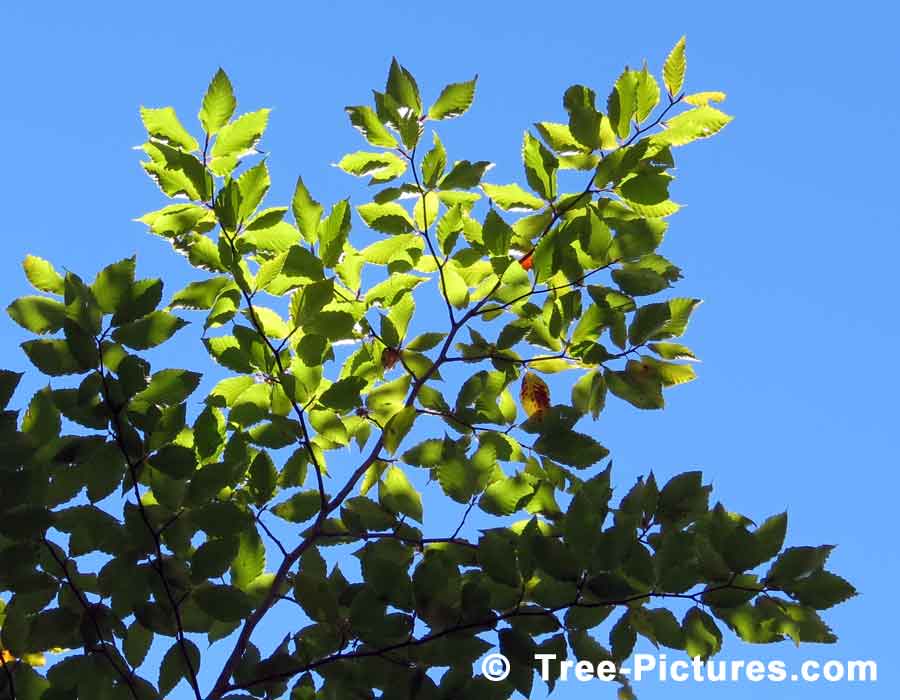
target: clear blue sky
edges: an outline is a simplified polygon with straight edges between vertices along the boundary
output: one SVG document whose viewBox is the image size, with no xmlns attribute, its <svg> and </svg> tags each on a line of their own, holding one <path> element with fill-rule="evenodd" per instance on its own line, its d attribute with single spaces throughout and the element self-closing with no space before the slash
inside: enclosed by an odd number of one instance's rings
<svg viewBox="0 0 900 700">
<path fill-rule="evenodd" d="M 207 81 L 220 64 L 231 74 L 242 109 L 275 108 L 263 147 L 272 151 L 273 202 L 286 201 L 299 173 L 323 203 L 351 194 L 362 203 L 365 188 L 328 165 L 362 144 L 341 111 L 344 105 L 368 101 L 370 88 L 382 85 L 390 57 L 396 54 L 432 98 L 444 83 L 480 74 L 476 103 L 470 114 L 441 131 L 452 157 L 496 161 L 495 182 L 522 179 L 518 158 L 522 130 L 538 119 L 560 119 L 562 91 L 573 82 L 587 83 L 604 95 L 624 64 L 658 66 L 680 34 L 688 34 L 688 88 L 727 91 L 726 109 L 737 118 L 718 138 L 682 150 L 673 198 L 689 205 L 675 217 L 663 251 L 686 271 L 677 293 L 704 297 L 686 340 L 703 357 L 699 381 L 669 392 L 666 412 L 644 413 L 615 402 L 594 429 L 614 455 L 619 486 L 652 467 L 663 478 L 687 468 L 702 468 L 728 507 L 757 518 L 790 509 L 790 544 L 837 544 L 831 566 L 857 584 L 862 596 L 826 614 L 842 641 L 834 647 L 746 647 L 729 639 L 725 658 L 873 658 L 881 662 L 878 686 L 651 685 L 637 687 L 641 699 L 710 697 L 725 690 L 733 700 L 760 696 L 792 698 L 894 697 L 899 693 L 891 600 L 900 574 L 895 530 L 897 481 L 896 402 L 899 386 L 893 356 L 900 344 L 894 286 L 900 245 L 896 220 L 898 143 L 897 12 L 889 3 L 649 3 L 613 6 L 594 2 L 513 2 L 369 3 L 7 3 L 0 9 L 2 84 L 0 126 L 6 155 L 0 178 L 3 205 L 0 286 L 5 301 L 27 292 L 19 261 L 30 252 L 89 277 L 103 265 L 137 252 L 140 272 L 171 277 L 169 293 L 192 276 L 186 263 L 130 220 L 162 202 L 130 148 L 144 140 L 137 107 L 172 105 L 191 123 Z M 14 344 L 23 338 L 11 322 L 3 323 L 0 366 L 21 370 L 28 364 Z M 610 690 L 571 683 L 556 692 L 562 698 L 612 697 Z M 198 349 L 196 332 L 184 330 L 178 352 Z"/>
</svg>

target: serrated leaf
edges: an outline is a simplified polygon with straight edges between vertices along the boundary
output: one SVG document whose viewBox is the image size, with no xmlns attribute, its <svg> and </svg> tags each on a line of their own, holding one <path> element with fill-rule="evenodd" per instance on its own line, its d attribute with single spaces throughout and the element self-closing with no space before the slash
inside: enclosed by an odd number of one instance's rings
<svg viewBox="0 0 900 700">
<path fill-rule="evenodd" d="M 198 117 L 206 133 L 211 136 L 216 134 L 232 117 L 236 107 L 236 102 L 230 80 L 223 69 L 219 68 L 210 83 L 204 96 Z"/>
<path fill-rule="evenodd" d="M 198 387 L 201 376 L 199 373 L 176 369 L 166 369 L 153 374 L 146 388 L 133 397 L 132 401 L 139 403 L 171 405 L 180 404 Z"/>
<path fill-rule="evenodd" d="M 678 41 L 666 58 L 663 69 L 663 73 L 664 83 L 670 97 L 675 97 L 682 90 L 686 67 L 686 59 L 685 55 L 686 37 L 682 36 Z"/>
<path fill-rule="evenodd" d="M 402 441 L 411 429 L 416 417 L 416 409 L 412 406 L 406 406 L 392 416 L 385 427 L 383 442 L 388 454 L 393 455 L 399 447 Z"/>
<path fill-rule="evenodd" d="M 28 255 L 23 262 L 23 268 L 30 283 L 38 290 L 59 295 L 64 295 L 64 282 L 63 278 L 55 269 L 52 264 L 45 260 L 36 256 Z"/>
<path fill-rule="evenodd" d="M 170 338 L 180 329 L 187 325 L 186 321 L 167 312 L 161 311 L 155 311 L 137 320 L 123 324 L 114 330 L 112 336 L 115 341 L 132 348 L 141 350 L 156 347 Z"/>
<path fill-rule="evenodd" d="M 276 505 L 272 508 L 272 512 L 279 517 L 289 522 L 296 523 L 301 523 L 311 518 L 319 512 L 321 504 L 321 498 L 319 492 L 315 490 L 307 490 L 295 494 L 285 501 Z"/>
<path fill-rule="evenodd" d="M 218 132 L 210 154 L 215 158 L 234 157 L 239 158 L 255 150 L 255 147 L 266 128 L 270 109 L 264 109 L 244 114 L 232 122 L 222 127 Z"/>
<path fill-rule="evenodd" d="M 367 106 L 351 106 L 345 108 L 352 125 L 359 130 L 371 145 L 387 148 L 396 148 L 398 144 L 396 140 L 387 130 L 378 117 L 374 110 Z"/>
<path fill-rule="evenodd" d="M 167 652 L 163 658 L 160 668 L 158 683 L 160 693 L 164 696 L 168 695 L 178 684 L 182 679 L 188 680 L 196 674 L 200 665 L 200 652 L 194 643 L 184 638 L 181 642 L 176 641 Z"/>
<path fill-rule="evenodd" d="M 392 512 L 405 514 L 418 522 L 422 522 L 423 510 L 421 497 L 409 481 L 402 469 L 391 465 L 384 473 L 379 488 L 379 499 L 382 505 Z"/>
<path fill-rule="evenodd" d="M 428 110 L 428 118 L 438 120 L 457 117 L 465 113 L 471 105 L 474 99 L 477 79 L 477 75 L 470 81 L 450 84 L 444 87 L 437 99 Z"/>
<path fill-rule="evenodd" d="M 532 211 L 541 209 L 546 205 L 544 201 L 527 192 L 517 184 L 501 185 L 495 185 L 484 183 L 481 186 L 487 196 L 498 206 L 506 211 Z"/>
<path fill-rule="evenodd" d="M 406 234 L 414 230 L 415 226 L 412 219 L 406 209 L 401 205 L 395 202 L 389 202 L 382 204 L 373 202 L 356 207 L 358 214 L 368 226 L 376 230 L 393 235 Z"/>
<path fill-rule="evenodd" d="M 67 317 L 65 305 L 60 301 L 40 296 L 32 296 L 28 295 L 17 299 L 7 307 L 7 313 L 20 326 L 34 333 L 41 334 L 56 332 L 62 328 Z"/>
<path fill-rule="evenodd" d="M 199 149 L 199 144 L 184 127 L 178 119 L 173 107 L 153 108 L 141 107 L 140 112 L 142 121 L 150 137 L 160 140 L 176 148 L 187 151 L 193 151 Z"/>
</svg>

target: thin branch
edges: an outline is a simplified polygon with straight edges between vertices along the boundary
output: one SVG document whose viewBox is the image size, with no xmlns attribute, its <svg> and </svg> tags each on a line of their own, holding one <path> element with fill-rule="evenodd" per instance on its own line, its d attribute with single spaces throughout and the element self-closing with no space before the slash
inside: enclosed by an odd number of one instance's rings
<svg viewBox="0 0 900 700">
<path fill-rule="evenodd" d="M 429 235 L 429 225 L 426 201 L 426 196 L 427 192 L 423 187 L 418 176 L 417 167 L 415 161 L 415 148 L 410 156 L 404 152 L 403 154 L 409 161 L 416 186 L 419 192 L 422 204 L 424 229 L 422 233 L 430 252 L 437 265 L 443 298 L 447 307 L 448 315 L 451 325 L 456 324 L 454 311 L 447 292 L 446 276 L 444 272 L 445 262 L 440 259 Z"/>
<path fill-rule="evenodd" d="M 255 520 L 261 527 L 267 536 L 274 542 L 281 552 L 284 557 L 288 557 L 288 553 L 282 542 L 276 537 L 262 520 L 262 515 L 265 509 L 260 509 L 255 516 Z"/>
<path fill-rule="evenodd" d="M 552 355 L 545 355 L 528 358 L 518 358 L 505 355 L 498 353 L 489 353 L 481 355 L 450 357 L 445 360 L 449 363 L 456 362 L 478 362 L 486 360 L 495 360 L 512 364 L 526 366 L 535 363 L 549 360 L 560 359 L 564 359 L 569 360 L 574 358 L 568 357 L 567 350 L 560 353 Z"/>
<path fill-rule="evenodd" d="M 470 501 L 466 509 L 460 522 L 450 538 L 451 540 L 455 540 L 464 526 L 468 517 L 474 506 L 476 502 L 475 496 Z"/>
<path fill-rule="evenodd" d="M 306 536 L 284 559 L 277 572 L 267 595 L 257 608 L 246 620 L 232 651 L 223 667 L 207 700 L 218 700 L 227 692 L 232 689 L 229 680 L 246 649 L 253 632 L 277 599 L 276 591 L 288 576 L 292 567 L 317 538 L 322 537 L 321 524 L 328 515 L 340 507 L 381 453 L 384 443 L 383 431 L 371 449 L 368 455 L 349 477 L 343 486 L 320 510 L 316 520 Z M 414 378 L 410 392 L 404 404 L 405 408 L 413 406 L 421 390 L 447 360 L 448 353 L 458 333 L 470 320 L 478 315 L 502 284 L 503 276 L 502 272 L 489 292 L 458 319 L 451 313 L 451 327 L 435 361 L 422 376 Z M 533 254 L 539 242 L 551 229 L 563 214 L 589 194 L 593 184 L 593 176 L 580 196 L 574 198 L 564 207 L 551 207 L 553 213 L 550 220 L 538 237 L 530 253 Z M 249 306 L 251 320 L 269 347 L 273 349 L 270 341 L 265 336 L 245 290 L 242 291 Z M 307 448 L 312 453 L 305 421 L 300 420 Z M 320 483 L 320 493 L 324 495 L 324 491 L 321 487 L 321 475 L 317 462 L 313 460 Z M 435 255 L 443 283 L 443 267 Z M 328 663 L 332 656 L 316 664 Z M 280 357 L 276 352 L 275 359 L 280 366 Z M 444 297 L 448 302 L 444 285 Z M 401 151 L 405 157 L 410 158 L 405 152 Z"/>
<path fill-rule="evenodd" d="M 378 539 L 390 539 L 422 549 L 421 548 L 429 544 L 436 544 L 440 543 L 453 544 L 469 548 L 477 549 L 477 544 L 463 538 L 460 538 L 455 535 L 452 537 L 414 538 L 405 537 L 393 532 L 336 533 L 323 533 L 319 533 L 319 538 L 323 539 L 334 538 L 348 538 L 361 540 Z"/>
<path fill-rule="evenodd" d="M 617 599 L 591 603 L 581 602 L 577 599 L 569 603 L 538 610 L 515 607 L 509 611 L 493 614 L 487 618 L 478 621 L 461 623 L 427 635 L 375 649 L 367 649 L 336 653 L 318 660 L 293 669 L 276 673 L 244 683 L 239 683 L 229 686 L 227 690 L 238 690 L 264 683 L 279 681 L 340 661 L 379 656 L 402 649 L 417 647 L 450 635 L 471 630 L 479 630 L 484 631 L 495 628 L 498 623 L 518 617 L 528 617 L 553 615 L 571 608 L 591 608 L 628 605 L 635 602 L 657 598 L 690 600 L 698 604 L 703 595 L 722 590 L 742 590 L 758 594 L 765 593 L 765 588 L 748 588 L 727 584 L 709 587 L 692 594 L 661 593 L 653 591 Z"/>
<path fill-rule="evenodd" d="M 156 559 L 151 565 L 159 577 L 176 622 L 176 636 L 185 665 L 188 670 L 188 680 L 197 700 L 202 700 L 196 674 L 187 649 L 187 641 L 179 607 L 164 571 L 162 546 L 160 534 L 161 530 L 157 530 L 151 521 L 141 498 L 138 477 L 138 466 L 132 458 L 122 436 L 122 427 L 120 415 L 123 407 L 114 405 L 110 398 L 109 384 L 103 359 L 103 352 L 99 339 L 97 345 L 99 359 L 98 370 L 101 380 L 104 404 L 111 415 L 114 439 L 127 464 L 133 492 L 141 518 L 153 541 Z"/>
<path fill-rule="evenodd" d="M 85 594 L 76 586 L 65 561 L 61 561 L 53 547 L 46 537 L 42 537 L 42 541 L 61 571 L 66 582 L 75 595 L 94 628 L 98 640 L 99 650 L 129 689 L 132 696 L 138 700 L 138 694 L 133 679 L 135 674 L 134 670 L 126 666 L 126 670 L 121 669 L 107 648 L 102 629 L 94 615 L 93 606 L 87 599 Z M 115 648 L 114 642 L 109 643 Z M 87 650 L 94 651 L 92 648 Z M 4 660 L 4 668 L 6 667 Z"/>
</svg>

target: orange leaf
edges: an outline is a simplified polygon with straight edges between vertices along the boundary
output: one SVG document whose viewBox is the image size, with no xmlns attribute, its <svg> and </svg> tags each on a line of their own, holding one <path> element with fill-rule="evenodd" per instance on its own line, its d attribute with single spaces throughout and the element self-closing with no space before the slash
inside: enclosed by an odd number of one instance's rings
<svg viewBox="0 0 900 700">
<path fill-rule="evenodd" d="M 532 372 L 526 372 L 522 379 L 520 395 L 522 405 L 529 418 L 541 413 L 550 407 L 550 392 L 548 386 L 542 379 Z"/>
</svg>

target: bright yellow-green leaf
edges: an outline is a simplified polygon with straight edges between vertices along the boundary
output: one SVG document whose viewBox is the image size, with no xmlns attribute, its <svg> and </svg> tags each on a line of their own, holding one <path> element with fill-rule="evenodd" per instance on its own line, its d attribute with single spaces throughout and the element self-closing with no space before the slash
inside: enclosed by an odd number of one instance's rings
<svg viewBox="0 0 900 700">
<path fill-rule="evenodd" d="M 529 211 L 538 210 L 544 207 L 545 202 L 539 198 L 527 192 L 517 184 L 501 185 L 495 185 L 484 183 L 481 186 L 485 193 L 497 206 L 507 211 Z"/>
<path fill-rule="evenodd" d="M 239 158 L 254 151 L 256 145 L 266 128 L 270 109 L 264 109 L 244 114 L 220 129 L 213 145 L 211 153 L 213 157 L 226 157 L 231 156 Z"/>
<path fill-rule="evenodd" d="M 665 85 L 669 95 L 675 97 L 682 90 L 686 67 L 686 58 L 685 53 L 686 37 L 682 36 L 668 55 L 665 61 L 663 69 L 663 76 Z"/>
<path fill-rule="evenodd" d="M 405 514 L 418 522 L 422 522 L 423 512 L 421 496 L 410 483 L 402 469 L 392 465 L 384 474 L 379 490 L 379 499 L 382 505 L 392 512 Z"/>
<path fill-rule="evenodd" d="M 428 118 L 438 120 L 457 117 L 465 113 L 473 102 L 477 80 L 477 76 L 470 81 L 450 84 L 444 87 L 436 101 L 428 110 Z"/>
<path fill-rule="evenodd" d="M 231 119 L 236 107 L 236 102 L 231 83 L 225 72 L 219 68 L 210 83 L 204 96 L 198 117 L 204 129 L 210 136 L 215 135 Z"/>
<path fill-rule="evenodd" d="M 706 106 L 711 102 L 722 102 L 727 98 L 726 93 L 719 91 L 707 91 L 705 92 L 700 92 L 685 96 L 683 101 L 695 106 Z"/>
<path fill-rule="evenodd" d="M 193 151 L 198 149 L 199 145 L 195 138 L 184 128 L 172 107 L 154 108 L 140 108 L 141 118 L 148 133 L 151 138 L 161 140 L 173 147 L 187 151 Z"/>
</svg>

